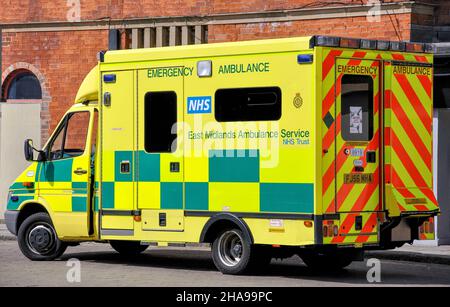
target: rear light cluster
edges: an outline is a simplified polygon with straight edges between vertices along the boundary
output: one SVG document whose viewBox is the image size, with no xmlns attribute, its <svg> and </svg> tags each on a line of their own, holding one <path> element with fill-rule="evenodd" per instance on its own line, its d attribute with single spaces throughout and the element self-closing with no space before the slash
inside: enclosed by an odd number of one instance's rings
<svg viewBox="0 0 450 307">
<path fill-rule="evenodd" d="M 337 47 L 346 48 L 360 49 L 379 50 L 386 50 L 403 52 L 420 53 L 426 52 L 429 53 L 433 53 L 433 48 L 432 44 L 417 43 L 409 42 L 388 41 L 363 39 L 346 38 L 326 36 L 312 36 L 310 43 L 310 47 L 313 48 L 316 46 Z"/>
<path fill-rule="evenodd" d="M 335 221 L 333 220 L 326 220 L 324 221 L 323 222 L 323 236 L 326 237 L 333 237 L 338 236 L 339 232 L 339 226 L 334 224 Z"/>
<path fill-rule="evenodd" d="M 434 233 L 434 222 L 431 218 L 429 221 L 424 222 L 420 228 L 420 233 Z"/>
</svg>

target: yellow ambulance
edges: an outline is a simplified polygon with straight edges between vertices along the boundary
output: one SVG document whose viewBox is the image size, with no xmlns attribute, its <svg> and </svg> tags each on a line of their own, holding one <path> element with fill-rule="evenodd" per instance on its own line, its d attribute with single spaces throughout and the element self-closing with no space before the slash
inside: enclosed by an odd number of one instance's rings
<svg viewBox="0 0 450 307">
<path fill-rule="evenodd" d="M 73 106 L 67 112 L 42 150 L 34 148 L 31 139 L 24 142 L 25 157 L 31 164 L 10 187 L 5 218 L 9 230 L 17 235 L 22 254 L 33 260 L 50 260 L 61 256 L 67 247 L 85 241 L 109 242 L 120 254 L 131 255 L 142 252 L 149 246 L 184 246 L 188 243 L 211 243 L 213 262 L 222 273 L 239 274 L 268 263 L 272 257 L 283 258 L 298 254 L 309 267 L 323 269 L 341 268 L 362 257 L 362 251 L 369 249 L 391 249 L 418 239 L 431 239 L 434 234 L 433 217 L 440 213 L 432 188 L 432 157 L 433 57 L 423 44 L 315 36 L 307 37 L 159 48 L 100 52 L 98 65 L 88 74 L 80 87 Z"/>
</svg>

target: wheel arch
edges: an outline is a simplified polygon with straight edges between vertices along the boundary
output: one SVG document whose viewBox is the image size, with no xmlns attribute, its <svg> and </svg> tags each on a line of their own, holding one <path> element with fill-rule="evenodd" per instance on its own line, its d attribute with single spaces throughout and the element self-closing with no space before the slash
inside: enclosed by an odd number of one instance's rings
<svg viewBox="0 0 450 307">
<path fill-rule="evenodd" d="M 247 224 L 244 220 L 231 213 L 218 213 L 210 218 L 205 224 L 201 233 L 199 243 L 212 243 L 218 234 L 224 229 L 237 228 L 241 230 L 246 240 L 252 244 L 254 243 L 253 237 L 251 233 L 250 229 Z"/>
<path fill-rule="evenodd" d="M 35 200 L 30 200 L 25 202 L 24 202 L 20 205 L 19 209 L 19 213 L 16 224 L 16 233 L 18 233 L 18 231 L 21 225 L 25 220 L 27 218 L 32 215 L 36 213 L 40 213 L 41 212 L 46 213 L 51 217 L 49 218 L 53 221 L 52 215 L 45 204 Z"/>
</svg>

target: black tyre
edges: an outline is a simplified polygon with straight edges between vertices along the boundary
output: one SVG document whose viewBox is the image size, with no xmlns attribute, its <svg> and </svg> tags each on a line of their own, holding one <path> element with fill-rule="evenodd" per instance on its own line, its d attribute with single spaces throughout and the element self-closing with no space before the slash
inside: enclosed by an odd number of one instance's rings
<svg viewBox="0 0 450 307">
<path fill-rule="evenodd" d="M 55 229 L 49 216 L 47 213 L 37 213 L 26 218 L 20 226 L 18 233 L 18 244 L 23 254 L 28 258 L 34 261 L 47 261 L 52 260 L 61 256 L 67 248 L 67 244 L 63 242 L 57 237 Z"/>
<path fill-rule="evenodd" d="M 212 247 L 212 255 L 214 263 L 218 270 L 225 274 L 229 274 L 236 275 L 245 273 L 251 267 L 252 249 L 250 242 L 247 242 L 241 230 L 237 229 L 229 229 L 220 233 L 214 241 Z"/>
<path fill-rule="evenodd" d="M 337 271 L 342 269 L 346 267 L 352 263 L 355 257 L 354 253 L 336 252 L 328 252 L 324 253 L 320 252 L 306 252 L 299 255 L 305 264 L 311 269 L 315 271 L 324 271 L 322 272 L 331 271 Z"/>
<path fill-rule="evenodd" d="M 121 255 L 126 256 L 134 256 L 139 254 L 145 251 L 148 247 L 148 245 L 142 245 L 141 246 L 140 241 L 122 241 L 112 240 L 109 242 L 113 249 L 120 253 Z"/>
</svg>

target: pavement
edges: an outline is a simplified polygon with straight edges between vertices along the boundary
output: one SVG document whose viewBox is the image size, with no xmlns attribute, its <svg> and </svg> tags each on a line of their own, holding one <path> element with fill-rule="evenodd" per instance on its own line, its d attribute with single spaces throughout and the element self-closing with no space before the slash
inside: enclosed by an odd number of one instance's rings
<svg viewBox="0 0 450 307">
<path fill-rule="evenodd" d="M 0 222 L 0 241 L 11 241 L 16 240 L 16 237 L 10 233 L 7 229 L 5 224 Z"/>
<path fill-rule="evenodd" d="M 450 245 L 440 246 L 431 246 L 413 245 L 405 244 L 403 247 L 397 248 L 393 250 L 377 251 L 370 251 L 366 252 L 366 258 L 372 257 L 380 259 L 384 259 L 404 261 L 408 261 L 439 264 L 450 265 Z"/>
<path fill-rule="evenodd" d="M 202 293 L 203 287 L 220 287 L 220 291 L 227 291 L 226 287 L 312 287 L 337 286 L 341 287 L 404 286 L 414 287 L 419 286 L 450 286 L 450 266 L 446 265 L 381 259 L 354 262 L 343 270 L 332 272 L 318 272 L 310 270 L 297 255 L 285 260 L 273 259 L 270 265 L 262 267 L 256 272 L 241 276 L 224 275 L 217 271 L 213 263 L 210 251 L 203 248 L 189 249 L 170 247 L 150 247 L 141 255 L 129 258 L 122 256 L 113 250 L 109 244 L 93 243 L 83 243 L 75 247 L 69 247 L 62 257 L 53 261 L 30 261 L 22 255 L 16 241 L 0 241 L 0 258 L 2 262 L 0 269 L 0 286 L 57 286 L 61 287 L 94 286 L 143 286 L 180 287 L 178 291 L 183 292 L 182 287 L 197 287 L 194 293 Z M 169 301 L 175 297 L 169 296 Z"/>
<path fill-rule="evenodd" d="M 390 260 L 406 261 L 428 263 L 450 265 L 450 245 L 442 246 L 419 246 L 406 244 L 403 247 L 392 250 L 380 251 L 367 251 L 365 257 L 368 258 L 374 258 Z M 0 241 L 15 241 L 16 237 L 7 230 L 6 225 L 0 223 Z M 189 249 L 195 248 L 195 244 L 194 246 L 189 246 Z"/>
</svg>

